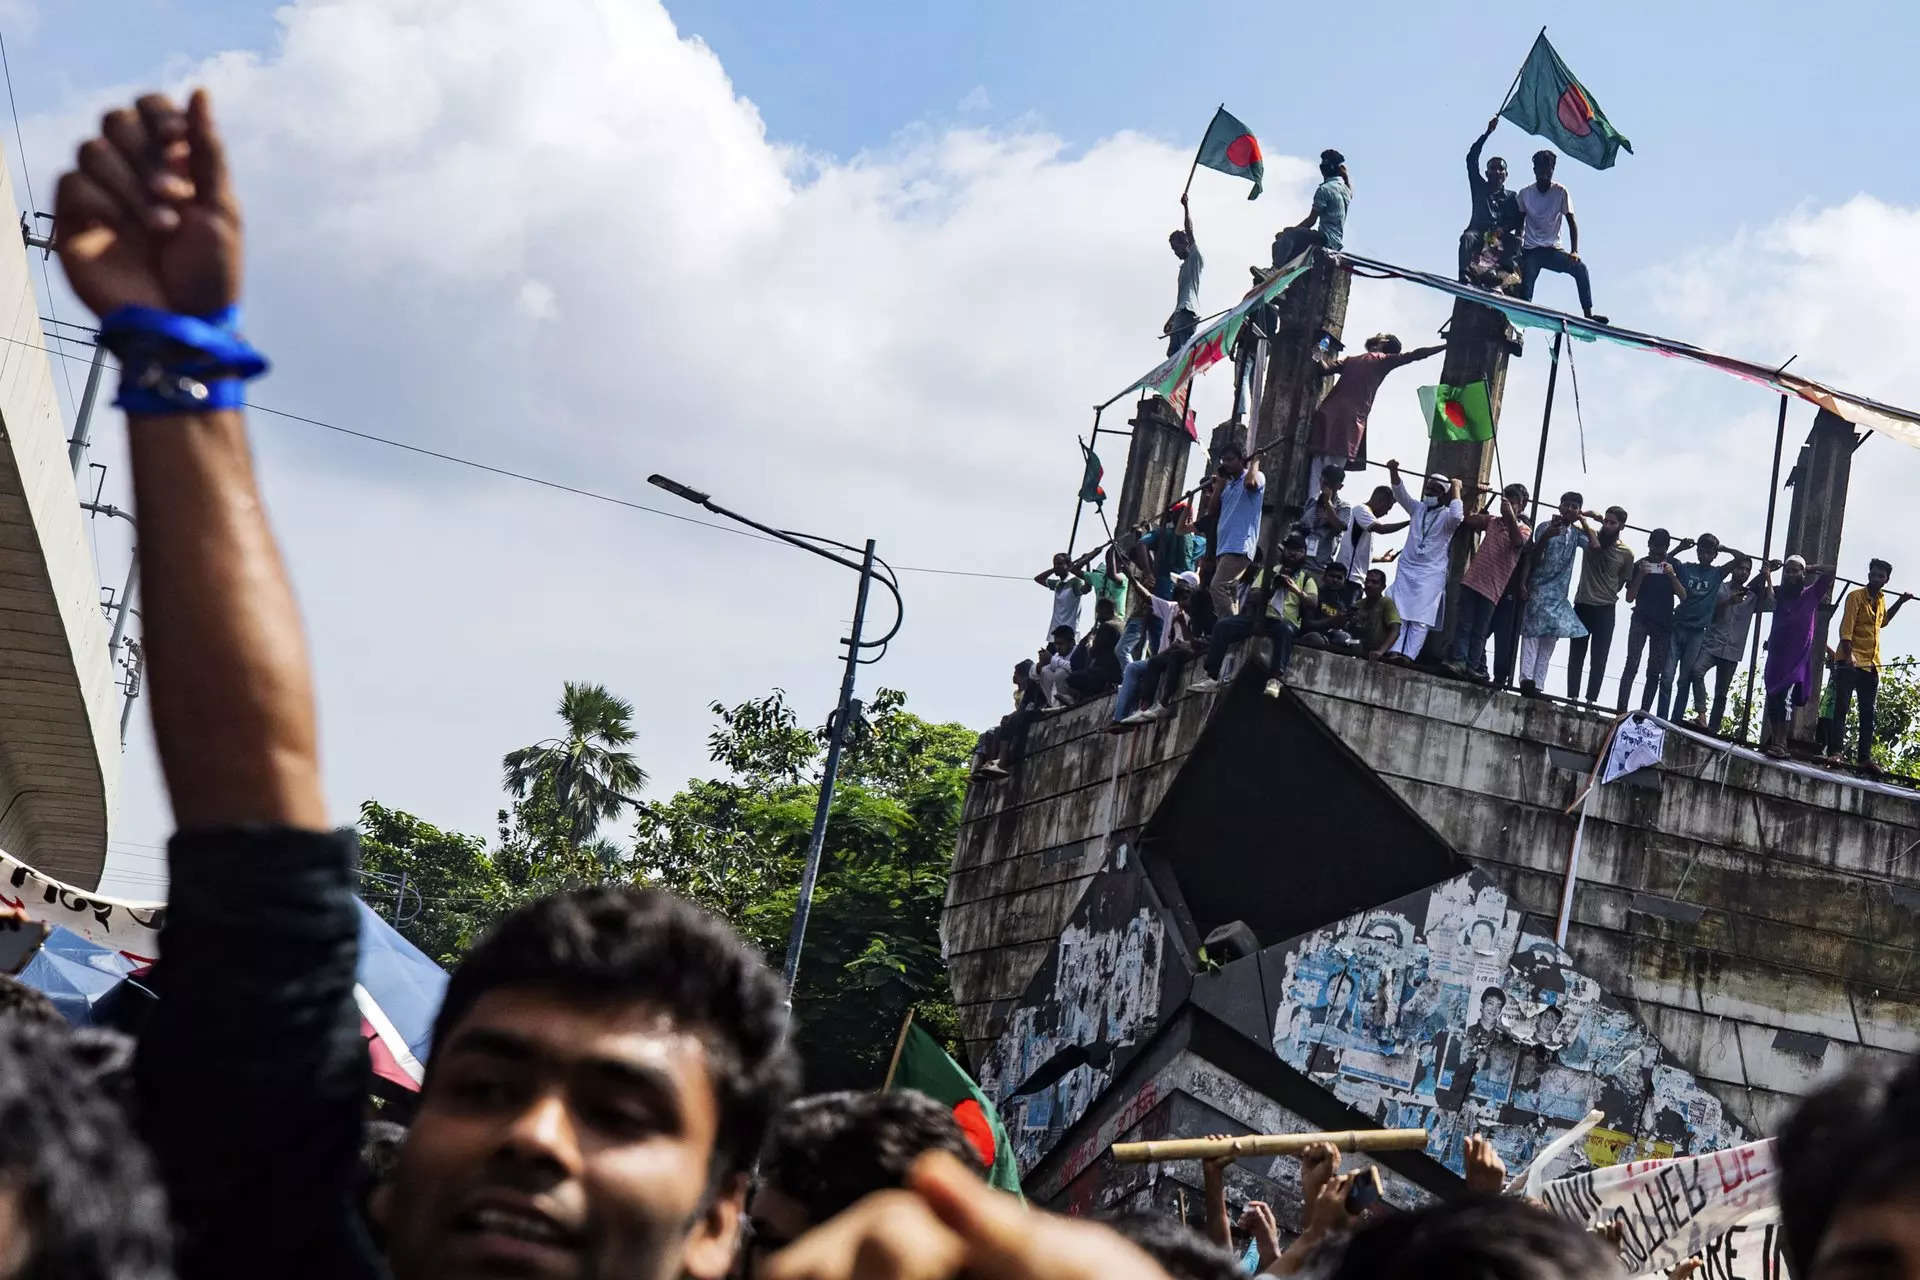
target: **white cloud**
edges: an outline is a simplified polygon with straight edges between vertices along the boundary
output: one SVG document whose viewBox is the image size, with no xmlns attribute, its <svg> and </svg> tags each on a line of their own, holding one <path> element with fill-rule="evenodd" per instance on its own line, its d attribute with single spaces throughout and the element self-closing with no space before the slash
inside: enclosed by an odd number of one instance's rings
<svg viewBox="0 0 1920 1280">
<path fill-rule="evenodd" d="M 957 103 L 957 109 L 962 112 L 979 112 L 988 110 L 991 105 L 989 93 L 984 85 L 976 85 Z"/>
<path fill-rule="evenodd" d="M 1190 152 L 1125 131 L 1077 151 L 1038 129 L 906 129 L 891 146 L 841 160 L 781 145 L 705 44 L 680 37 L 658 5 L 623 0 L 309 0 L 283 8 L 277 49 L 217 56 L 192 71 L 214 90 L 249 211 L 252 333 L 279 362 L 260 401 L 650 504 L 674 504 L 644 481 L 660 470 L 762 520 L 855 541 L 872 535 L 895 564 L 1015 574 L 1036 571 L 1064 537 L 1091 407 L 1155 361 L 1175 274 L 1165 243 Z M 786 687 L 808 716 L 822 716 L 835 687 L 834 645 L 851 607 L 852 575 L 784 549 L 552 493 L 264 417 L 256 425 L 265 485 L 298 582 L 320 672 L 330 797 L 342 821 L 368 796 L 472 832 L 491 827 L 500 754 L 546 733 L 563 679 L 599 679 L 637 702 L 641 755 L 660 792 L 703 767 L 708 704 Z M 1710 259 L 1600 283 L 1605 307 L 1695 334 L 1734 308 L 1729 346 L 1857 358 L 1860 389 L 1897 398 L 1909 375 L 1892 354 L 1920 247 L 1913 214 L 1863 201 L 1793 216 Z M 1713 376 L 1614 350 L 1578 353 L 1595 499 L 1757 526 L 1773 407 Z M 919 711 L 983 724 L 1003 710 L 1006 667 L 1041 638 L 1048 600 L 1024 582 L 904 573 L 908 618 L 893 652 L 861 680 L 906 687 Z M 1234 300 L 1277 226 L 1304 208 L 1312 167 L 1275 155 L 1261 202 L 1208 174 L 1194 188 L 1209 307 Z M 1348 328 L 1422 337 L 1447 318 L 1445 302 L 1403 287 L 1358 283 Z M 1530 481 L 1545 346 L 1537 339 L 1511 376 L 1504 464 Z M 158 844 L 168 824 L 144 728 L 136 735 L 120 838 Z M 1374 456 L 1423 457 L 1408 372 L 1381 397 Z M 33 154 L 68 152 L 108 94 L 30 123 Z M 1569 382 L 1563 375 L 1548 487 L 1579 479 Z M 1836 276 L 1876 300 L 1863 334 L 1855 310 L 1827 305 Z M 1204 423 L 1224 417 L 1229 390 L 1217 375 L 1199 398 Z M 1102 444 L 1113 492 L 1125 461 L 1122 441 Z M 1373 216 L 1362 192 L 1352 226 L 1361 248 Z M 1451 256 L 1452 230 L 1438 229 L 1435 258 Z"/>
</svg>

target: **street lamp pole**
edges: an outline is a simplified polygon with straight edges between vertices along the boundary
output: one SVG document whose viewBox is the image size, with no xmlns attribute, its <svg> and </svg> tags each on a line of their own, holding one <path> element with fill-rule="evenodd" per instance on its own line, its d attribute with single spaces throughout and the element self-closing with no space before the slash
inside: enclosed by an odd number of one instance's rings
<svg viewBox="0 0 1920 1280">
<path fill-rule="evenodd" d="M 854 697 L 857 668 L 864 660 L 859 656 L 864 648 L 884 648 L 898 632 L 904 617 L 898 590 L 890 575 L 875 574 L 875 540 L 867 539 L 859 562 L 837 554 L 813 543 L 823 542 L 852 551 L 847 544 L 792 531 L 776 529 L 715 504 L 709 495 L 656 473 L 648 477 L 650 484 L 776 539 L 859 572 L 860 578 L 850 636 L 843 640 L 847 651 L 837 706 L 828 727 L 827 751 L 805 858 L 799 895 L 783 967 L 787 1012 L 791 1013 L 793 994 L 821 860 L 839 764 L 849 724 L 859 706 Z M 878 640 L 863 640 L 864 620 L 871 582 L 878 581 L 894 596 L 897 617 L 891 629 Z"/>
</svg>

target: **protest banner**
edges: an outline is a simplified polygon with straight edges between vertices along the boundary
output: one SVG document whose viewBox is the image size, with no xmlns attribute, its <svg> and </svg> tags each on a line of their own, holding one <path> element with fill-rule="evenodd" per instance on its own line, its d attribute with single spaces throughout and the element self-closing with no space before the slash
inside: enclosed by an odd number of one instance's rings
<svg viewBox="0 0 1920 1280">
<path fill-rule="evenodd" d="M 1708 1277 L 1773 1280 L 1782 1274 L 1773 1256 L 1778 1252 L 1778 1170 L 1773 1139 L 1697 1156 L 1614 1165 L 1545 1183 L 1540 1196 L 1553 1211 L 1588 1228 L 1617 1222 L 1621 1229 L 1620 1258 L 1630 1275 L 1662 1274 L 1694 1253 L 1708 1257 Z"/>
</svg>

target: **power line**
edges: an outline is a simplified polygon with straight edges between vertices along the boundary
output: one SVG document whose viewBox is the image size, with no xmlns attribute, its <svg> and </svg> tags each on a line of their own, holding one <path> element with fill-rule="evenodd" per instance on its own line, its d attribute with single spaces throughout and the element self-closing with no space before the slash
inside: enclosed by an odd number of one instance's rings
<svg viewBox="0 0 1920 1280">
<path fill-rule="evenodd" d="M 244 406 L 251 410 L 389 447 L 529 484 L 758 541 L 777 544 L 779 540 L 730 525 L 708 521 L 603 492 L 597 491 L 325 421 L 317 418 L 249 401 Z M 1030 575 L 1010 574 L 902 565 L 896 567 L 901 571 L 943 576 L 961 576 L 995 580 L 1029 582 Z M 68 361 L 79 361 L 83 358 L 0 335 L 0 341 L 13 342 Z"/>
<path fill-rule="evenodd" d="M 33 193 L 30 165 L 26 154 L 4 41 L 4 35 L 0 33 L 0 69 L 4 74 L 8 97 L 28 200 L 29 212 L 37 212 L 37 201 Z M 46 289 L 49 312 L 55 323 L 59 323 L 46 255 L 43 250 L 41 269 Z M 61 372 L 67 390 L 69 410 L 77 404 L 71 383 L 70 373 L 63 364 Z"/>
</svg>

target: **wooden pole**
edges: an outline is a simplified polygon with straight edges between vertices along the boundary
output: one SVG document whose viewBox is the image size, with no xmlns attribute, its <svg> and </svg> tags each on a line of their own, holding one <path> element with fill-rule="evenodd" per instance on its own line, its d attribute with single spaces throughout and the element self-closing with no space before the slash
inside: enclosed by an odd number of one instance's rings
<svg viewBox="0 0 1920 1280">
<path fill-rule="evenodd" d="M 910 1006 L 900 1028 L 881 1090 L 884 1091 L 891 1088 L 904 1047 L 906 1039 L 913 1022 L 913 1010 Z"/>
<path fill-rule="evenodd" d="M 1113 1159 L 1124 1164 L 1175 1160 L 1257 1156 L 1296 1155 L 1315 1143 L 1327 1142 L 1344 1151 L 1356 1152 L 1425 1149 L 1429 1136 L 1425 1129 L 1390 1129 L 1277 1135 L 1246 1135 L 1230 1138 L 1201 1138 L 1112 1144 L 1110 1151 Z"/>
<path fill-rule="evenodd" d="M 1197 167 L 1200 156 L 1205 147 L 1207 138 L 1211 135 L 1213 123 L 1218 117 L 1218 111 L 1224 110 L 1224 101 L 1217 108 L 1216 117 L 1210 119 L 1207 131 L 1203 135 L 1203 141 L 1197 149 L 1183 191 L 1183 201 L 1190 193 L 1191 182 L 1197 171 Z"/>
</svg>

